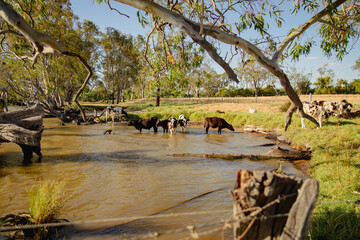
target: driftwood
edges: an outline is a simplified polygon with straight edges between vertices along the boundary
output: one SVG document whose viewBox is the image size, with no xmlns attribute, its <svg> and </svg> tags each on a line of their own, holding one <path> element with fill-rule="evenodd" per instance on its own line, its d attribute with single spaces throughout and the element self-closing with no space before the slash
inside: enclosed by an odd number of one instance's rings
<svg viewBox="0 0 360 240">
<path fill-rule="evenodd" d="M 268 152 L 264 154 L 218 154 L 214 153 L 206 154 L 193 154 L 189 153 L 177 154 L 173 154 L 173 156 L 178 157 L 192 156 L 196 157 L 209 158 L 220 158 L 228 160 L 246 159 L 255 160 L 259 160 L 280 159 L 291 160 L 310 159 L 311 155 L 311 152 L 305 151 L 301 151 L 284 149 L 278 146 L 277 146 L 273 148 Z"/>
<path fill-rule="evenodd" d="M 17 144 L 21 147 L 24 154 L 24 161 L 29 161 L 33 156 L 34 151 L 39 157 L 41 160 L 41 150 L 40 143 L 42 135 L 43 127 L 43 109 L 41 105 L 37 104 L 30 108 L 23 110 L 8 112 L 0 114 L 0 142 L 12 142 Z"/>
<path fill-rule="evenodd" d="M 302 179 L 295 177 L 290 177 L 268 172 L 240 170 L 238 173 L 236 182 L 233 193 L 234 207 L 234 239 L 249 239 L 253 240 L 262 239 L 305 239 L 307 235 L 308 226 L 308 221 L 317 199 L 319 189 L 317 180 L 311 179 Z"/>
</svg>

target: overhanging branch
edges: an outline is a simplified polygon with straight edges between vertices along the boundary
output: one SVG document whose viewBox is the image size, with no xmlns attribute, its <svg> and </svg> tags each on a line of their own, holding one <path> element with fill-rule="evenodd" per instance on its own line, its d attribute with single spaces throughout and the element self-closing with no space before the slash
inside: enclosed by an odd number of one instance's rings
<svg viewBox="0 0 360 240">
<path fill-rule="evenodd" d="M 278 59 L 287 46 L 297 37 L 299 36 L 314 24 L 320 21 L 324 16 L 328 14 L 330 6 L 328 4 L 328 6 L 311 18 L 305 23 L 296 30 L 291 33 L 280 45 L 274 55 L 272 60 L 274 61 L 278 61 Z M 345 0 L 338 0 L 334 2 L 333 1 L 331 8 L 336 7 L 336 8 L 345 2 L 347 1 Z"/>
</svg>

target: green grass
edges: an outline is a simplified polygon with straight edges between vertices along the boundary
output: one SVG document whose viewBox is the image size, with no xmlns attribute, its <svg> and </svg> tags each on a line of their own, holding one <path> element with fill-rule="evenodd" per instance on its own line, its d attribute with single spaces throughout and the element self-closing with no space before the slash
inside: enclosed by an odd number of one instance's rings
<svg viewBox="0 0 360 240">
<path fill-rule="evenodd" d="M 45 223 L 49 223 L 54 222 L 55 218 L 59 214 L 61 209 L 65 203 L 70 197 L 64 193 L 65 183 L 64 181 L 58 182 L 59 181 L 51 182 L 41 182 L 27 190 L 27 194 L 30 207 L 29 206 L 29 211 L 32 218 L 32 222 L 35 224 Z"/>
</svg>

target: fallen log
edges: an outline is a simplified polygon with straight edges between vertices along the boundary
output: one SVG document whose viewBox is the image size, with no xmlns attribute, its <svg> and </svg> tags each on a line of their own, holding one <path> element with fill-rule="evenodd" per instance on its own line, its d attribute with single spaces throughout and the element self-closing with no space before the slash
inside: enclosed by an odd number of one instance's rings
<svg viewBox="0 0 360 240">
<path fill-rule="evenodd" d="M 24 161 L 29 162 L 33 156 L 33 153 L 36 153 L 39 157 L 39 161 L 42 157 L 40 143 L 41 139 L 43 130 L 43 109 L 41 105 L 37 104 L 30 108 L 23 110 L 1 113 L 0 116 L 0 142 L 12 142 L 18 144 L 21 148 L 24 154 Z"/>
<path fill-rule="evenodd" d="M 311 152 L 307 151 L 301 151 L 285 149 L 278 146 L 277 146 L 273 148 L 268 152 L 264 154 L 219 154 L 215 153 L 205 154 L 195 154 L 187 153 L 177 154 L 173 154 L 174 157 L 185 157 L 189 156 L 207 158 L 219 158 L 227 160 L 234 160 L 243 159 L 258 160 L 281 159 L 290 160 L 310 159 L 311 155 Z"/>
</svg>

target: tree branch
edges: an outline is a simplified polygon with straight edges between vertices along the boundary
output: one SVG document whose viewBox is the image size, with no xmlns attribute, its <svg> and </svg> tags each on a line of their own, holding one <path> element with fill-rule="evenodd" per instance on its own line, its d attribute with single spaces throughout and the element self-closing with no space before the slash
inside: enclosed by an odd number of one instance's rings
<svg viewBox="0 0 360 240">
<path fill-rule="evenodd" d="M 300 27 L 289 35 L 287 37 L 280 45 L 274 55 L 272 59 L 272 60 L 277 62 L 279 57 L 285 49 L 294 39 L 300 35 L 315 23 L 320 21 L 322 17 L 323 17 L 328 14 L 330 6 L 328 4 L 328 6 L 311 18 L 305 23 Z M 333 3 L 331 7 L 336 7 L 336 8 L 345 2 L 347 1 L 345 0 L 338 0 Z"/>
<path fill-rule="evenodd" d="M 199 35 L 201 25 L 192 21 L 177 13 L 169 10 L 149 0 L 145 1 L 121 0 L 114 0 L 147 12 L 159 17 L 165 20 L 188 34 L 192 39 L 203 47 L 209 54 L 225 71 L 228 75 L 231 80 L 238 82 L 237 76 L 231 68 L 217 53 L 213 46 L 204 38 Z M 211 35 L 208 33 L 214 33 L 214 29 L 218 29 L 220 34 L 224 32 L 219 29 L 215 27 L 210 27 L 203 25 L 205 35 Z M 236 44 L 233 40 L 230 44 Z"/>
<path fill-rule="evenodd" d="M 86 121 L 86 116 L 81 106 L 78 101 L 78 98 L 85 88 L 89 81 L 93 73 L 91 68 L 86 61 L 82 56 L 76 53 L 68 52 L 66 51 L 62 54 L 78 58 L 82 63 L 84 65 L 88 72 L 88 74 L 85 79 L 81 87 L 79 88 L 74 97 L 74 101 L 79 108 L 80 109 L 83 120 L 84 121 Z"/>
</svg>

